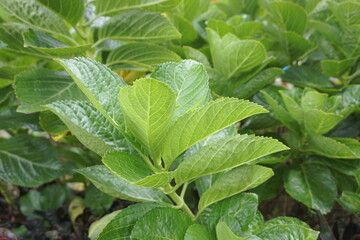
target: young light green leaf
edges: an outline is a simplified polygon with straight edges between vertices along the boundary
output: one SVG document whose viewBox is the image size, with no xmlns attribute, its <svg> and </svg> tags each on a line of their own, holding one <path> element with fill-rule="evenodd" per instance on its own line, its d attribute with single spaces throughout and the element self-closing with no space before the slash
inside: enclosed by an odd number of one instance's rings
<svg viewBox="0 0 360 240">
<path fill-rule="evenodd" d="M 165 17 L 159 14 L 142 10 L 132 10 L 123 12 L 107 21 L 102 28 L 99 29 L 99 40 L 102 41 L 109 39 L 127 41 L 131 41 L 135 40 L 140 41 L 165 41 L 180 38 L 181 34 L 177 30 Z"/>
<path fill-rule="evenodd" d="M 109 169 L 102 165 L 97 165 L 95 166 L 89 167 L 76 170 L 78 172 L 88 178 L 98 189 L 111 196 L 125 200 L 133 201 L 138 202 L 161 202 L 170 203 L 170 200 L 166 196 L 166 195 L 159 190 L 150 188 L 146 188 L 133 185 L 119 178 L 112 173 Z"/>
<path fill-rule="evenodd" d="M 260 234 L 257 235 L 263 240 L 284 239 L 293 239 L 312 240 L 316 240 L 318 236 L 318 232 L 313 230 L 305 223 L 297 219 L 288 217 L 277 217 L 277 218 L 270 220 L 266 222 Z"/>
<path fill-rule="evenodd" d="M 175 109 L 175 95 L 171 88 L 167 85 L 154 79 L 147 78 L 137 80 L 132 86 L 125 87 L 121 89 L 119 96 L 120 107 L 125 119 L 127 127 L 142 145 L 155 162 L 155 164 L 159 164 L 160 154 L 169 125 L 172 120 Z"/>
<path fill-rule="evenodd" d="M 304 151 L 309 152 L 313 152 L 320 155 L 332 158 L 351 159 L 356 158 L 360 158 L 360 153 L 352 150 L 350 147 L 343 143 L 334 139 L 327 137 L 319 135 L 312 135 L 314 136 L 310 136 L 307 144 L 306 146 L 305 144 Z"/>
<path fill-rule="evenodd" d="M 15 18 L 15 19 L 24 24 L 35 28 L 41 31 L 47 32 L 71 41 L 69 36 L 69 32 L 66 26 L 60 17 L 59 17 L 50 10 L 41 4 L 33 0 L 2 0 L 2 6 L 6 12 Z M 38 17 L 33 17 L 35 15 Z"/>
<path fill-rule="evenodd" d="M 166 207 L 166 205 L 162 205 L 157 203 L 142 203 L 140 204 L 136 204 L 126 208 L 117 214 L 103 230 L 100 234 L 97 240 L 120 239 L 133 239 L 131 236 L 133 229 L 136 224 L 138 220 L 150 211 L 159 208 Z"/>
<path fill-rule="evenodd" d="M 212 237 L 205 227 L 199 224 L 193 224 L 189 226 L 189 227 L 186 231 L 185 235 L 184 240 L 210 240 L 214 239 Z"/>
<path fill-rule="evenodd" d="M 179 63 L 166 63 L 162 64 L 155 68 L 151 75 L 151 77 L 156 79 L 169 85 L 176 94 L 176 105 L 178 106 L 175 111 L 175 118 L 180 116 L 189 110 L 200 106 L 208 100 L 209 96 L 209 79 L 207 75 L 205 67 L 203 65 L 191 60 L 184 60 Z"/>
<path fill-rule="evenodd" d="M 274 20 L 275 23 L 285 30 L 289 31 L 293 31 L 298 33 L 301 34 L 303 33 L 306 27 L 307 23 L 307 14 L 305 10 L 297 4 L 290 2 L 275 1 L 270 3 L 270 10 L 269 8 L 270 14 Z"/>
<path fill-rule="evenodd" d="M 177 54 L 166 48 L 161 46 L 157 45 L 142 43 L 130 43 L 121 46 L 110 53 L 107 59 L 107 66 L 113 69 L 139 70 L 152 70 L 154 66 L 166 62 L 178 62 L 182 60 Z"/>
<path fill-rule="evenodd" d="M 345 191 L 341 194 L 343 195 L 338 199 L 337 200 L 342 206 L 351 212 L 359 215 L 360 213 L 360 195 L 356 193 L 347 191 Z"/>
<path fill-rule="evenodd" d="M 80 20 L 83 15 L 85 4 L 83 0 L 59 0 L 55 1 L 47 0 L 36 0 L 49 8 L 62 17 L 68 22 L 74 26 Z"/>
<path fill-rule="evenodd" d="M 290 129 L 295 132 L 298 132 L 300 128 L 299 124 L 298 124 L 297 120 L 301 120 L 300 118 L 296 120 L 294 119 L 288 111 L 286 111 L 284 107 L 280 104 L 278 100 L 274 98 L 275 97 L 265 91 L 261 91 L 262 94 L 265 98 L 267 102 L 277 119 L 281 121 L 284 125 Z"/>
<path fill-rule="evenodd" d="M 152 210 L 147 213 L 139 219 L 133 229 L 131 234 L 131 238 L 138 239 L 144 239 L 162 240 L 160 239 L 177 240 L 184 239 L 185 234 L 187 229 L 192 224 L 192 220 L 189 217 L 179 210 L 173 208 L 167 207 L 160 207 Z"/>
<path fill-rule="evenodd" d="M 232 230 L 238 235 L 245 234 L 251 234 L 254 230 L 258 231 L 263 225 L 263 220 L 257 209 L 258 203 L 258 199 L 256 194 L 250 193 L 242 193 L 221 201 L 210 206 L 200 213 L 197 218 L 198 222 L 202 224 L 208 228 L 212 235 L 216 235 L 216 226 L 218 222 L 222 221 L 233 226 Z M 251 224 L 257 224 L 254 226 Z"/>
<path fill-rule="evenodd" d="M 64 59 L 59 61 L 59 62 L 71 76 L 75 82 L 99 112 L 103 114 L 113 125 L 117 126 L 123 124 L 122 116 L 117 98 L 119 92 L 119 88 L 127 85 L 118 75 L 102 64 L 90 59 L 82 58 L 75 58 L 67 60 Z"/>
<path fill-rule="evenodd" d="M 43 138 L 36 138 L 25 135 L 21 135 L 9 139 L 0 141 L 0 179 L 10 183 L 26 187 L 37 187 L 47 182 L 49 182 L 61 176 L 64 172 L 64 168 L 56 157 L 56 152 L 48 140 Z"/>
<path fill-rule="evenodd" d="M 205 146 L 198 151 L 191 155 L 182 162 L 177 169 L 175 175 L 176 183 L 180 184 L 198 177 L 226 170 L 245 164 L 267 155 L 280 151 L 288 149 L 286 146 L 274 139 L 244 135 L 237 135 L 222 138 L 210 144 Z"/>
<path fill-rule="evenodd" d="M 22 103 L 17 109 L 19 112 L 28 113 L 44 110 L 44 105 L 57 101 L 64 100 L 87 100 L 86 96 L 82 93 L 68 74 L 62 71 L 52 71 L 44 69 L 33 69 L 22 73 L 17 76 L 14 85 L 15 91 L 18 98 Z"/>
<path fill-rule="evenodd" d="M 333 113 L 327 113 L 323 111 L 315 109 L 310 109 L 312 110 L 305 110 L 304 113 L 304 125 L 307 132 L 311 134 L 317 134 L 321 135 L 326 133 L 335 127 L 340 121 L 344 119 L 344 117 L 340 115 Z"/>
<path fill-rule="evenodd" d="M 171 172 L 158 173 L 156 174 L 148 167 L 144 160 L 140 159 L 133 155 L 121 151 L 119 152 L 112 152 L 108 153 L 104 156 L 102 160 L 105 165 L 117 176 L 126 181 L 132 184 L 143 187 L 147 187 L 156 188 L 164 186 L 170 182 L 172 178 L 173 173 Z"/>
<path fill-rule="evenodd" d="M 38 31 L 31 29 L 27 30 L 29 31 L 23 33 L 24 43 L 24 47 L 35 49 L 42 53 L 51 57 L 66 57 L 77 56 L 82 54 L 92 46 L 90 45 L 83 45 L 71 46 L 60 41 L 54 38 L 50 35 L 44 32 Z"/>
<path fill-rule="evenodd" d="M 200 212 L 207 207 L 212 204 L 247 190 L 255 187 L 259 185 L 273 176 L 273 172 L 271 168 L 267 168 L 262 166 L 254 165 L 245 165 L 231 170 L 219 176 L 210 188 L 204 192 L 200 199 L 199 204 L 199 212 Z"/>
<path fill-rule="evenodd" d="M 266 51 L 263 45 L 259 41 L 253 40 L 240 40 L 234 35 L 230 33 L 221 38 L 214 30 L 208 29 L 207 32 L 209 40 L 210 47 L 214 68 L 224 75 L 228 79 L 234 77 L 241 72 L 245 72 L 261 64 L 266 58 Z"/>
<path fill-rule="evenodd" d="M 337 193 L 336 183 L 328 167 L 322 165 L 314 164 L 309 162 L 298 165 L 294 165 L 287 169 L 284 176 L 284 180 L 285 190 L 294 198 L 309 207 L 319 211 L 323 214 L 328 213 L 331 209 L 335 200 Z"/>
<path fill-rule="evenodd" d="M 354 59 L 346 59 L 339 61 L 340 60 L 327 59 L 326 60 L 322 60 L 320 61 L 321 69 L 323 73 L 333 77 L 339 77 L 347 71 L 353 63 L 354 61 Z"/>
<path fill-rule="evenodd" d="M 47 105 L 47 108 L 56 114 L 69 128 L 80 141 L 87 147 L 101 156 L 109 151 L 118 150 L 129 151 L 130 149 L 128 142 L 121 134 L 101 113 L 96 110 L 94 106 L 87 102 L 77 101 L 60 101 Z"/>
<path fill-rule="evenodd" d="M 214 101 L 210 102 L 192 111 L 188 111 L 176 120 L 169 129 L 169 132 L 164 140 L 165 144 L 162 156 L 166 166 L 169 167 L 176 157 L 180 155 L 185 150 L 209 136 L 245 118 L 255 114 L 268 112 L 264 108 L 256 104 L 243 100 L 227 98 L 221 98 Z"/>
<path fill-rule="evenodd" d="M 97 15 L 113 15 L 122 12 L 126 10 L 137 9 L 147 9 L 151 11 L 162 12 L 169 10 L 175 7 L 179 4 L 180 0 L 124 0 L 120 1 L 114 0 L 97 0 L 93 2 L 96 7 L 96 11 Z"/>
<path fill-rule="evenodd" d="M 219 222 L 216 227 L 216 231 L 217 239 L 220 240 L 256 240 L 260 238 L 250 237 L 240 237 L 238 236 L 234 233 L 232 231 L 229 227 L 225 222 Z"/>
</svg>

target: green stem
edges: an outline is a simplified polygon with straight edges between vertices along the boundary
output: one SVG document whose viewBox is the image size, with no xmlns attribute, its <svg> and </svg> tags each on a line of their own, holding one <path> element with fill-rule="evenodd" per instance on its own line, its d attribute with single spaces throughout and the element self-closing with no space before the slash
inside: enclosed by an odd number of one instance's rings
<svg viewBox="0 0 360 240">
<path fill-rule="evenodd" d="M 169 183 L 168 185 L 164 187 L 164 193 L 165 193 L 175 202 L 176 206 L 177 207 L 181 209 L 193 220 L 195 220 L 195 216 L 187 205 L 184 201 L 184 199 L 179 196 L 175 191 L 173 191 L 172 187 Z"/>
<path fill-rule="evenodd" d="M 17 208 L 14 200 L 11 195 L 6 186 L 6 183 L 0 180 L 0 192 L 4 197 L 7 203 L 14 209 L 16 209 Z"/>
</svg>

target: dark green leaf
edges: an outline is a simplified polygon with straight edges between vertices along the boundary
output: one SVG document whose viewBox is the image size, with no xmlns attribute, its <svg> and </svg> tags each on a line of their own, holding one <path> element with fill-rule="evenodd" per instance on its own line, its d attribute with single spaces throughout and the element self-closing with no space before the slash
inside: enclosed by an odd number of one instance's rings
<svg viewBox="0 0 360 240">
<path fill-rule="evenodd" d="M 66 72 L 52 71 L 45 69 L 34 69 L 24 72 L 17 76 L 14 85 L 15 91 L 17 96 L 21 101 L 22 104 L 16 109 L 20 112 L 27 113 L 45 110 L 44 105 L 62 100 L 86 100 L 86 98 L 71 78 Z"/>
<path fill-rule="evenodd" d="M 48 140 L 43 138 L 35 138 L 25 135 L 23 135 L 0 141 L 0 178 L 7 182 L 21 186 L 32 187 L 37 187 L 42 184 L 53 180 L 64 174 L 64 167 L 58 160 L 56 157 L 56 152 Z"/>
<path fill-rule="evenodd" d="M 332 175 L 330 170 L 325 166 L 316 164 L 312 164 L 311 162 L 307 162 L 300 165 L 294 165 L 287 169 L 284 176 L 284 183 L 286 191 L 294 198 L 309 207 L 319 211 L 323 214 L 328 213 L 331 209 L 334 203 L 337 193 L 336 182 Z"/>
</svg>

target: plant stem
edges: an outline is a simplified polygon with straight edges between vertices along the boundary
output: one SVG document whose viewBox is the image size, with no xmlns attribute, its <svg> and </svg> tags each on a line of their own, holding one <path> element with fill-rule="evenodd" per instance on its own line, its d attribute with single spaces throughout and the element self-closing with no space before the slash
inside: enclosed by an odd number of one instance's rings
<svg viewBox="0 0 360 240">
<path fill-rule="evenodd" d="M 168 185 L 164 187 L 164 191 L 177 205 L 177 207 L 181 209 L 193 220 L 195 219 L 195 216 L 187 205 L 184 201 L 184 199 L 179 196 L 175 191 L 173 191 L 172 187 L 169 183 Z"/>
<path fill-rule="evenodd" d="M 0 180 L 0 192 L 4 197 L 7 203 L 14 209 L 16 209 L 17 208 L 13 198 L 12 197 L 6 186 L 6 183 Z"/>
</svg>

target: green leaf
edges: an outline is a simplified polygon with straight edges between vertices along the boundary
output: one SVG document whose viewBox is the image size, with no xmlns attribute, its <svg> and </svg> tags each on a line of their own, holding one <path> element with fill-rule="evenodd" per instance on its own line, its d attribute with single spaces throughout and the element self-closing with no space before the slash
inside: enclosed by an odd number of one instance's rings
<svg viewBox="0 0 360 240">
<path fill-rule="evenodd" d="M 360 24 L 360 16 L 359 18 L 360 10 L 360 4 L 357 2 L 345 1 L 338 4 L 334 3 L 330 5 L 333 12 L 338 21 L 343 24 L 344 28 L 345 28 L 352 25 Z"/>
<path fill-rule="evenodd" d="M 43 138 L 35 138 L 25 135 L 21 135 L 6 140 L 0 141 L 0 178 L 9 183 L 26 187 L 37 187 L 45 183 L 53 180 L 64 174 L 64 167 L 58 160 L 56 157 L 56 152 L 48 140 Z"/>
<path fill-rule="evenodd" d="M 40 113 L 39 119 L 41 127 L 47 132 L 54 135 L 60 135 L 64 133 L 64 132 L 68 130 L 68 128 L 60 119 L 60 118 L 50 111 L 44 111 Z"/>
<path fill-rule="evenodd" d="M 353 192 L 345 191 L 342 194 L 342 195 L 337 201 L 345 208 L 349 211 L 351 212 L 359 215 L 360 213 L 360 195 Z"/>
<path fill-rule="evenodd" d="M 289 31 L 288 31 L 284 33 L 284 37 L 282 40 L 284 48 L 286 49 L 290 57 L 291 61 L 294 61 L 302 57 L 308 51 L 309 51 L 312 46 L 311 42 L 302 36 L 295 32 Z"/>
<path fill-rule="evenodd" d="M 342 115 L 347 116 L 349 115 L 360 106 L 360 85 L 350 85 L 344 89 L 340 95 L 342 96 L 341 101 L 337 109 Z"/>
<path fill-rule="evenodd" d="M 224 222 L 228 224 L 229 220 L 232 226 L 232 230 L 238 235 L 246 234 L 250 234 L 254 231 L 258 231 L 263 225 L 263 220 L 257 209 L 258 203 L 258 199 L 256 194 L 248 193 L 242 193 L 214 204 L 205 209 L 197 218 L 198 222 L 203 225 L 207 227 L 210 232 L 214 235 L 216 234 L 216 225 L 220 222 Z"/>
<path fill-rule="evenodd" d="M 121 89 L 119 96 L 120 107 L 125 119 L 127 127 L 150 155 L 155 162 L 155 164 L 159 164 L 160 158 L 160 152 L 164 143 L 163 139 L 166 135 L 167 131 L 175 110 L 175 95 L 171 88 L 167 85 L 154 79 L 147 78 L 137 80 L 132 86 L 125 87 Z"/>
<path fill-rule="evenodd" d="M 281 76 L 284 81 L 295 84 L 296 85 L 302 87 L 312 87 L 321 90 L 326 89 L 333 89 L 334 87 L 327 76 L 322 74 L 311 67 L 305 66 L 293 66 L 289 69 Z"/>
<path fill-rule="evenodd" d="M 162 156 L 166 166 L 169 167 L 175 158 L 188 148 L 215 133 L 245 118 L 255 114 L 268 112 L 264 108 L 256 104 L 243 100 L 227 98 L 221 98 L 214 101 L 210 102 L 192 111 L 187 112 L 176 120 L 170 128 L 166 137 L 164 140 L 167 144 L 164 149 Z"/>
<path fill-rule="evenodd" d="M 274 82 L 276 77 L 280 76 L 280 75 L 285 72 L 279 68 L 267 68 L 256 75 L 251 79 L 240 87 L 240 88 L 235 91 L 234 96 L 241 99 L 245 99 L 250 97 L 266 86 Z"/>
<path fill-rule="evenodd" d="M 174 13 L 171 17 L 171 21 L 181 34 L 181 39 L 176 41 L 182 45 L 189 44 L 193 42 L 197 39 L 198 35 L 192 23 L 186 19 L 179 15 L 175 14 Z"/>
<path fill-rule="evenodd" d="M 179 63 L 166 63 L 162 64 L 155 68 L 151 75 L 151 77 L 156 79 L 169 85 L 176 94 L 176 104 L 175 117 L 179 117 L 189 110 L 200 106 L 208 100 L 209 96 L 209 79 L 205 68 L 203 65 L 191 60 L 184 60 Z"/>
<path fill-rule="evenodd" d="M 99 35 L 99 40 L 103 41 L 107 39 L 119 40 L 126 41 L 135 41 L 133 40 L 142 41 L 165 41 L 180 38 L 181 34 L 177 30 L 165 17 L 159 14 L 142 10 L 131 10 L 122 13 L 112 18 L 103 25 L 99 30 L 98 37 Z"/>
<path fill-rule="evenodd" d="M 184 240 L 210 240 L 214 239 L 212 237 L 205 227 L 199 224 L 193 224 L 189 226 L 189 227 L 186 231 L 185 235 Z"/>
<path fill-rule="evenodd" d="M 208 59 L 205 54 L 198 50 L 194 48 L 187 46 L 183 46 L 184 53 L 187 59 L 192 59 L 208 67 L 212 66 L 211 65 Z"/>
<path fill-rule="evenodd" d="M 284 181 L 285 189 L 289 195 L 309 207 L 319 211 L 323 214 L 325 214 L 329 212 L 334 204 L 337 193 L 336 183 L 328 167 L 322 165 L 314 164 L 307 162 L 300 165 L 294 165 L 287 169 L 284 175 Z"/>
<path fill-rule="evenodd" d="M 47 108 L 56 114 L 68 127 L 79 140 L 87 147 L 101 156 L 105 154 L 107 151 L 120 150 L 125 150 L 129 151 L 130 147 L 127 141 L 121 133 L 100 113 L 96 110 L 94 106 L 87 102 L 75 101 L 60 101 L 47 105 Z"/>
<path fill-rule="evenodd" d="M 93 60 L 84 58 L 73 58 L 75 59 L 61 60 L 59 62 L 71 76 L 75 82 L 99 112 L 105 116 L 114 126 L 122 125 L 123 121 L 118 100 L 117 99 L 120 87 L 126 86 L 126 84 L 118 75 L 102 64 Z"/>
<path fill-rule="evenodd" d="M 28 113 L 45 110 L 44 105 L 61 100 L 86 100 L 86 98 L 68 74 L 62 71 L 52 71 L 44 69 L 33 69 L 22 73 L 17 76 L 14 85 L 15 91 L 18 98 L 22 103 L 17 109 L 19 112 Z"/>
<path fill-rule="evenodd" d="M 151 11 L 162 12 L 169 10 L 175 7 L 179 4 L 180 0 L 124 0 L 120 1 L 114 0 L 97 0 L 93 3 L 96 7 L 96 11 L 97 15 L 113 15 L 125 11 L 123 10 L 138 9 L 147 9 Z"/>
<path fill-rule="evenodd" d="M 39 119 L 39 115 L 38 113 L 30 114 L 26 114 L 20 113 L 16 111 L 16 107 L 6 107 L 4 108 L 0 108 L 0 129 L 21 128 L 31 129 L 37 131 L 41 131 L 41 129 L 38 123 Z"/>
<path fill-rule="evenodd" d="M 100 234 L 103 230 L 110 222 L 121 210 L 118 210 L 111 213 L 107 214 L 101 218 L 102 219 L 97 220 L 90 225 L 88 233 L 88 238 L 90 238 L 90 240 L 97 240 Z"/>
<path fill-rule="evenodd" d="M 198 177 L 226 170 L 245 164 L 267 155 L 280 151 L 288 149 L 285 145 L 281 144 L 277 140 L 269 138 L 259 137 L 244 135 L 237 135 L 222 138 L 205 146 L 198 151 L 191 155 L 182 162 L 177 169 L 175 175 L 176 183 L 180 184 Z"/>
<path fill-rule="evenodd" d="M 59 17 L 46 7 L 39 3 L 34 0 L 2 0 L 2 6 L 7 13 L 15 19 L 20 22 L 24 24 L 37 29 L 63 38 L 68 40 L 72 38 L 69 37 L 69 32 L 66 26 L 60 17 Z M 32 17 L 36 15 L 38 17 Z"/>
<path fill-rule="evenodd" d="M 2 49 L 9 52 L 10 54 L 13 53 L 24 55 L 29 55 L 32 57 L 46 58 L 50 57 L 41 52 L 35 49 L 28 48 L 24 48 L 23 33 L 29 30 L 29 29 L 30 28 L 25 25 L 11 22 L 12 23 L 4 23 L 0 24 L 0 37 L 1 41 L 6 45 L 1 48 Z"/>
<path fill-rule="evenodd" d="M 12 86 L 6 86 L 8 87 L 0 88 L 0 104 L 8 99 L 13 92 L 13 90 Z"/>
<path fill-rule="evenodd" d="M 66 57 L 77 56 L 83 54 L 86 50 L 90 49 L 91 45 L 83 45 L 71 46 L 60 41 L 54 38 L 50 35 L 44 32 L 34 30 L 30 28 L 28 31 L 23 33 L 24 43 L 24 47 L 35 49 L 42 53 L 51 57 Z"/>
<path fill-rule="evenodd" d="M 122 179 L 130 183 L 138 186 L 155 188 L 164 186 L 170 182 L 172 178 L 173 173 L 169 172 L 158 173 L 156 174 L 149 168 L 145 161 L 133 155 L 129 154 L 125 152 L 110 152 L 105 155 L 102 160 L 105 165 L 117 176 Z"/>
<path fill-rule="evenodd" d="M 293 239 L 312 240 L 316 240 L 318 236 L 318 232 L 313 230 L 305 223 L 297 219 L 288 217 L 277 217 L 277 218 L 270 220 L 266 222 L 260 234 L 257 235 L 263 240 L 284 239 Z"/>
<path fill-rule="evenodd" d="M 269 179 L 274 174 L 271 168 L 267 168 L 262 166 L 254 165 L 245 165 L 231 170 L 220 175 L 209 189 L 204 192 L 200 199 L 199 204 L 199 213 L 208 206 L 221 200 L 225 199 L 234 195 L 255 187 L 259 185 Z"/>
<path fill-rule="evenodd" d="M 113 69 L 138 70 L 152 70 L 154 66 L 166 62 L 178 62 L 182 59 L 175 53 L 164 47 L 157 45 L 142 43 L 129 43 L 121 46 L 110 53 L 107 59 L 107 66 Z"/>
<path fill-rule="evenodd" d="M 101 165 L 94 166 L 75 170 L 78 172 L 88 178 L 98 189 L 111 196 L 125 200 L 133 201 L 138 202 L 164 202 L 169 203 L 168 198 L 160 190 L 148 188 L 141 187 L 133 185 L 117 177 L 109 170 L 105 166 Z"/>
<path fill-rule="evenodd" d="M 346 59 L 339 61 L 340 60 L 327 59 L 325 60 L 321 60 L 320 63 L 322 72 L 327 75 L 335 77 L 339 77 L 347 71 L 348 71 L 350 66 L 353 64 L 354 60 L 355 59 Z"/>
<path fill-rule="evenodd" d="M 185 234 L 187 229 L 192 223 L 191 219 L 180 210 L 175 209 L 167 207 L 168 208 L 163 207 L 161 208 L 156 208 L 150 211 L 140 218 L 137 222 L 133 229 L 131 234 L 131 238 L 142 240 L 159 240 L 163 239 L 180 240 L 184 239 Z"/>
<path fill-rule="evenodd" d="M 320 155 L 332 158 L 351 159 L 356 158 L 360 158 L 360 153 L 352 150 L 350 147 L 343 143 L 334 139 L 327 137 L 319 135 L 312 135 L 314 136 L 310 136 L 307 145 L 304 146 L 304 151 L 309 152 L 313 152 Z"/>
<path fill-rule="evenodd" d="M 136 204 L 128 207 L 120 211 L 106 226 L 100 234 L 98 240 L 106 240 L 113 239 L 111 240 L 128 239 L 132 239 L 131 235 L 134 227 L 138 220 L 150 211 L 156 208 L 164 207 L 167 205 L 161 205 L 157 203 L 142 203 L 140 204 Z M 159 222 L 157 221 L 151 220 L 151 222 Z"/>
<path fill-rule="evenodd" d="M 307 16 L 306 12 L 303 8 L 298 5 L 291 2 L 274 1 L 270 3 L 269 7 L 270 7 L 269 11 L 275 23 L 285 30 L 289 31 L 293 31 L 298 33 L 301 34 L 303 33 L 306 27 L 307 23 Z"/>
<path fill-rule="evenodd" d="M 221 38 L 227 34 L 228 33 L 234 33 L 234 28 L 226 23 L 225 21 L 221 20 L 213 19 L 209 19 L 207 25 L 207 27 L 215 31 Z"/>
<path fill-rule="evenodd" d="M 46 6 L 62 17 L 68 22 L 73 25 L 77 25 L 75 24 L 80 20 L 83 15 L 85 5 L 83 0 L 36 0 Z"/>
<path fill-rule="evenodd" d="M 214 30 L 208 29 L 207 31 L 213 63 L 214 68 L 222 74 L 228 79 L 234 77 L 236 77 L 239 73 L 248 71 L 255 67 L 260 65 L 264 61 L 266 57 L 266 51 L 263 45 L 259 41 L 253 40 L 240 40 L 234 35 L 230 33 L 221 38 Z"/>
</svg>

